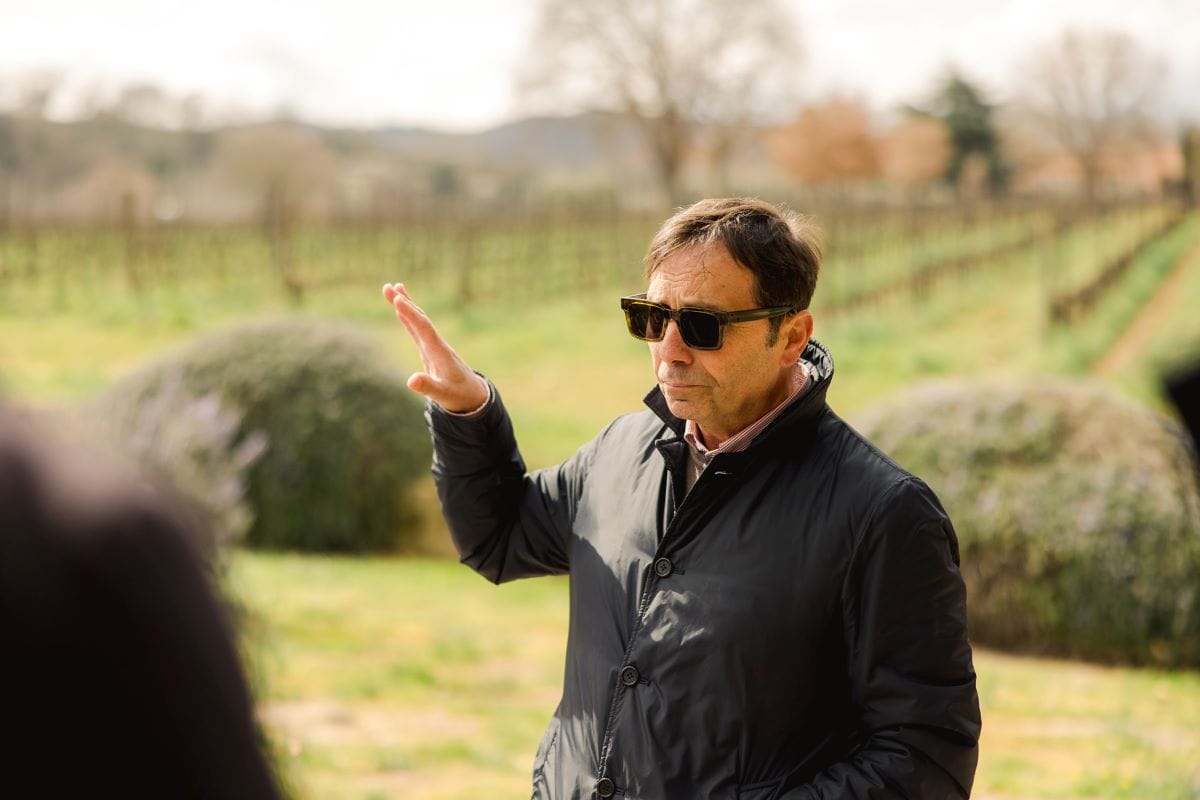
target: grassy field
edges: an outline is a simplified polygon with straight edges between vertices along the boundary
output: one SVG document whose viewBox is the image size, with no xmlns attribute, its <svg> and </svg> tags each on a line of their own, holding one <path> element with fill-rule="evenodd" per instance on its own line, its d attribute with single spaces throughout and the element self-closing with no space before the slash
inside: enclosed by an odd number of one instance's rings
<svg viewBox="0 0 1200 800">
<path fill-rule="evenodd" d="M 533 753 L 561 692 L 567 607 L 565 579 L 537 579 L 496 587 L 457 564 L 439 560 L 322 558 L 241 553 L 233 561 L 232 584 L 251 612 L 252 651 L 263 696 L 263 715 L 281 753 L 283 766 L 301 798 L 340 800 L 405 797 L 465 800 L 527 797 Z M 984 800 L 1039 798 L 1134 798 L 1182 800 L 1200 797 L 1200 674 L 1123 669 L 1011 656 L 982 650 L 975 653 L 984 724 L 975 797 Z"/>
<path fill-rule="evenodd" d="M 543 579 L 496 589 L 452 562 L 423 559 L 336 559 L 238 553 L 230 584 L 248 609 L 249 657 L 263 694 L 263 712 L 287 773 L 302 798 L 462 798 L 526 796 L 533 750 L 558 698 L 566 622 L 565 582 Z M 351 321 L 371 331 L 402 370 L 416 366 L 417 357 L 377 292 L 384 280 L 406 280 L 460 352 L 501 386 L 531 467 L 559 461 L 616 414 L 637 408 L 653 377 L 644 346 L 625 335 L 616 298 L 642 286 L 636 263 L 623 281 L 610 275 L 592 289 L 461 306 L 450 289 L 455 278 L 424 266 L 408 271 L 397 250 L 349 279 L 322 282 L 297 309 L 268 273 L 240 272 L 234 259 L 219 272 L 174 271 L 172 280 L 132 289 L 122 273 L 89 267 L 86 257 L 69 274 L 0 280 L 0 392 L 37 406 L 74 408 L 121 375 L 205 331 L 264 314 L 300 313 Z M 1120 391 L 1162 408 L 1160 381 L 1166 367 L 1200 354 L 1200 218 L 1194 217 L 1142 256 L 1088 317 L 1071 327 L 1050 327 L 1045 314 L 1056 251 L 1039 244 L 942 280 L 921 293 L 899 293 L 868 309 L 823 317 L 818 289 L 817 333 L 838 362 L 830 402 L 849 417 L 923 379 L 1000 374 L 1022 381 L 1063 374 L 1084 377 L 1152 299 L 1156 310 L 1137 353 L 1103 381 Z M 1200 674 L 1106 668 L 982 652 L 976 655 L 986 725 L 976 798 L 1200 798 Z M 425 549 L 445 553 L 445 533 L 431 514 Z M 1160 297 L 1167 273 L 1177 277 Z"/>
</svg>

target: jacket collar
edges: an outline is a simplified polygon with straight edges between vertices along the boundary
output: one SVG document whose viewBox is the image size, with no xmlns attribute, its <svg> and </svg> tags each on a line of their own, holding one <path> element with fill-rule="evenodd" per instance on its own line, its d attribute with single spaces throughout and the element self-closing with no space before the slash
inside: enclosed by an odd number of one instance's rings
<svg viewBox="0 0 1200 800">
<path fill-rule="evenodd" d="M 834 373 L 834 363 L 829 351 L 816 340 L 810 339 L 800 359 L 809 363 L 811 385 L 802 395 L 758 436 L 757 441 L 774 431 L 786 428 L 811 426 L 826 407 L 826 395 Z M 679 438 L 683 437 L 685 421 L 671 413 L 660 388 L 656 386 L 643 398 L 646 404 L 667 426 Z"/>
</svg>

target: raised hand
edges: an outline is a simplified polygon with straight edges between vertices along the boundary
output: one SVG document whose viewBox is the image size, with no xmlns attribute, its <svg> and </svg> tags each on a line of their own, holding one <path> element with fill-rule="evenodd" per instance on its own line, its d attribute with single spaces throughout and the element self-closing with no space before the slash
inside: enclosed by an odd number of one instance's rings
<svg viewBox="0 0 1200 800">
<path fill-rule="evenodd" d="M 473 371 L 443 339 L 425 312 L 413 302 L 402 283 L 388 283 L 382 289 L 384 298 L 394 307 L 396 315 L 419 348 L 424 370 L 409 377 L 407 384 L 411 390 L 429 398 L 447 411 L 458 413 L 470 412 L 482 406 L 490 396 L 487 382 Z"/>
</svg>

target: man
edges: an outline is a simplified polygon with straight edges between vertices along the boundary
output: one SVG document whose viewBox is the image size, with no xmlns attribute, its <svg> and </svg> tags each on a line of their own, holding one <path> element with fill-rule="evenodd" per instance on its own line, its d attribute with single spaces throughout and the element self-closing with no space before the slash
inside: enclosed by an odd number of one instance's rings
<svg viewBox="0 0 1200 800">
<path fill-rule="evenodd" d="M 409 387 L 425 396 L 435 448 L 434 471 L 443 510 L 463 561 L 494 582 L 542 574 L 570 574 L 570 615 L 563 697 L 534 759 L 535 798 L 956 798 L 968 796 L 975 771 L 980 720 L 954 530 L 932 492 L 847 427 L 825 404 L 834 366 L 828 352 L 811 338 L 814 320 L 808 309 L 819 266 L 819 251 L 807 229 L 760 200 L 703 200 L 666 221 L 646 255 L 647 292 L 621 300 L 631 334 L 648 342 L 658 385 L 645 399 L 651 410 L 620 417 L 563 464 L 527 475 L 498 392 L 456 355 L 399 283 L 383 290 L 421 351 L 426 370 L 409 378 Z"/>
<path fill-rule="evenodd" d="M 109 460 L 65 444 L 64 438 L 38 429 L 0 403 L 0 654 L 0 728 L 7 732 L 0 762 L 0 796 L 11 798 L 85 798 L 273 800 L 281 796 L 256 723 L 252 701 L 224 609 L 214 593 L 195 542 L 196 533 L 164 495 L 149 490 L 138 478 L 126 477 Z"/>
</svg>

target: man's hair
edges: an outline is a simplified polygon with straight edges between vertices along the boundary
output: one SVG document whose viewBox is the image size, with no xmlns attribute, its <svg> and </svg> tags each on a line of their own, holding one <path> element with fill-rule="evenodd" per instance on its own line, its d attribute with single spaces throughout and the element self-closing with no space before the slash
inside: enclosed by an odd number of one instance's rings
<svg viewBox="0 0 1200 800">
<path fill-rule="evenodd" d="M 755 301 L 762 307 L 791 306 L 798 310 L 807 309 L 814 293 L 821 262 L 821 246 L 817 229 L 794 213 L 754 198 L 723 198 L 702 200 L 678 211 L 663 224 L 653 239 L 645 257 L 645 276 L 648 281 L 665 259 L 684 249 L 722 244 L 734 261 L 755 275 Z M 783 318 L 773 318 L 768 344 L 774 343 Z"/>
</svg>

